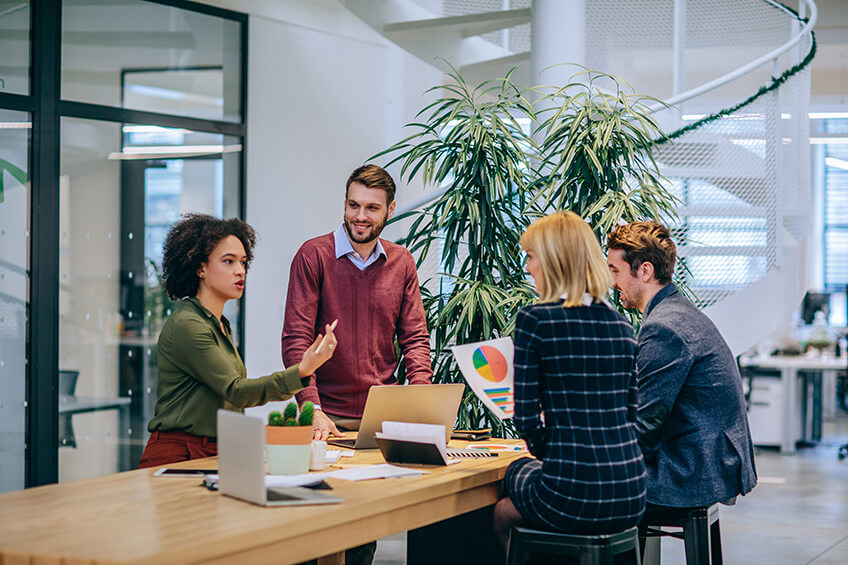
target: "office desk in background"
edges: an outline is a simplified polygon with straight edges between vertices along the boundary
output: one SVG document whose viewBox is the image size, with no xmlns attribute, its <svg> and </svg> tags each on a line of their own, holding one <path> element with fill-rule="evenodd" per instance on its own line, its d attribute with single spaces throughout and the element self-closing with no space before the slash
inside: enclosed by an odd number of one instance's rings
<svg viewBox="0 0 848 565">
<path fill-rule="evenodd" d="M 426 467 L 431 472 L 422 476 L 354 482 L 333 479 L 327 480 L 344 502 L 337 505 L 269 508 L 257 506 L 206 490 L 197 478 L 153 478 L 153 469 L 136 470 L 107 476 L 35 488 L 0 495 L 0 564 L 145 564 L 295 563 L 319 557 L 321 563 L 339 563 L 344 549 L 407 530 L 423 529 L 410 532 L 410 562 L 426 562 L 412 552 L 429 546 L 434 552 L 445 551 L 444 544 L 430 542 L 435 532 L 430 525 L 491 506 L 498 500 L 505 471 L 511 461 L 527 454 L 513 451 L 496 458 L 469 459 L 447 467 Z M 384 462 L 378 450 L 368 450 L 342 460 L 343 466 Z M 216 468 L 216 457 L 175 464 L 168 467 Z M 495 443 L 524 444 L 518 440 L 499 440 Z M 495 545 L 494 537 L 481 541 Z M 468 442 L 450 442 L 462 447 Z"/>
<path fill-rule="evenodd" d="M 60 446 L 76 447 L 76 438 L 71 418 L 75 414 L 117 409 L 119 413 L 119 429 L 127 429 L 129 425 L 128 410 L 132 399 L 125 397 L 104 398 L 98 397 L 80 397 L 73 395 L 59 394 L 59 409 L 60 419 L 59 440 Z"/>
<path fill-rule="evenodd" d="M 773 355 L 740 356 L 740 364 L 744 367 L 779 371 L 781 378 L 755 377 L 752 390 L 749 417 L 754 445 L 779 445 L 782 454 L 795 454 L 797 442 L 815 438 L 820 435 L 822 407 L 835 407 L 836 373 L 848 367 L 848 358 L 823 355 L 778 356 Z"/>
</svg>

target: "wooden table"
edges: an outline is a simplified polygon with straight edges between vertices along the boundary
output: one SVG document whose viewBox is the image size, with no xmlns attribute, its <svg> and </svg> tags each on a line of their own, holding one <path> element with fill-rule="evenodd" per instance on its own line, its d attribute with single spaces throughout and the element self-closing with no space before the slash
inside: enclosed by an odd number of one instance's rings
<svg viewBox="0 0 848 565">
<path fill-rule="evenodd" d="M 354 482 L 332 479 L 328 481 L 344 502 L 336 505 L 273 508 L 257 506 L 206 490 L 196 478 L 153 478 L 151 469 L 137 470 L 96 478 L 34 488 L 0 495 L 0 565 L 164 564 L 295 563 L 322 556 L 325 563 L 342 562 L 344 549 L 400 532 L 419 528 L 494 504 L 499 498 L 501 482 L 509 462 L 527 453 L 503 453 L 499 458 L 469 459 L 447 467 L 426 467 L 431 472 L 422 476 Z M 340 460 L 343 466 L 383 462 L 378 450 L 368 450 Z M 213 468 L 218 464 L 215 457 L 170 466 Z M 496 440 L 500 443 L 523 444 L 517 440 Z M 451 441 L 451 446 L 462 447 L 466 442 Z"/>
</svg>

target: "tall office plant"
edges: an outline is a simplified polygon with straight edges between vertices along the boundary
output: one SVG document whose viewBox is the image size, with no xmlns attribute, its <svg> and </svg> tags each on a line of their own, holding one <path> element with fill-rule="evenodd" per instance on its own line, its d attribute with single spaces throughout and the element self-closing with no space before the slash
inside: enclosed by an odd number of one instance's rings
<svg viewBox="0 0 848 565">
<path fill-rule="evenodd" d="M 424 184 L 445 187 L 444 193 L 415 213 L 408 235 L 400 241 L 424 262 L 433 248 L 437 250 L 442 276 L 424 283 L 423 294 L 434 345 L 435 382 L 463 382 L 448 347 L 512 334 L 516 311 L 536 297 L 526 275 L 518 240 L 535 217 L 566 208 L 588 218 L 600 239 L 622 221 L 650 219 L 659 220 L 674 216 L 675 199 L 667 190 L 651 153 L 653 138 L 663 135 L 643 104 L 650 99 L 623 91 L 617 78 L 587 71 L 585 80 L 556 88 L 535 87 L 542 110 L 538 112 L 508 77 L 472 88 L 454 71 L 451 84 L 433 88 L 442 95 L 418 114 L 424 120 L 407 125 L 416 132 L 375 157 L 394 155 L 388 164 L 401 162 L 401 175 L 408 181 L 419 175 Z M 469 391 L 460 411 L 458 424 L 463 427 L 492 427 L 497 434 L 511 434 L 512 428 L 493 417 Z M 601 90 L 596 83 L 603 80 L 606 88 Z M 537 144 L 527 132 L 534 130 Z"/>
<path fill-rule="evenodd" d="M 533 291 L 525 276 L 517 242 L 530 221 L 524 212 L 531 198 L 533 142 L 521 127 L 535 120 L 532 106 L 508 77 L 471 88 L 458 73 L 452 73 L 452 84 L 432 88 L 441 95 L 418 114 L 424 121 L 408 124 L 416 132 L 375 157 L 387 154 L 394 155 L 389 164 L 401 161 L 401 176 L 410 181 L 419 174 L 425 185 L 448 186 L 446 191 L 415 214 L 408 236 L 399 241 L 417 255 L 420 266 L 434 250 L 437 254 L 442 275 L 425 283 L 422 291 L 433 343 L 435 382 L 463 382 L 449 349 L 451 345 L 478 341 L 511 334 L 516 310 L 533 299 Z M 468 390 L 457 419 L 460 427 L 492 427 L 495 434 L 509 433 Z"/>
<path fill-rule="evenodd" d="M 657 99 L 629 92 L 630 85 L 612 75 L 584 70 L 572 76 L 572 83 L 550 90 L 538 102 L 546 109 L 538 111 L 540 123 L 537 130 L 540 158 L 536 173 L 538 187 L 536 205 L 541 210 L 571 210 L 586 218 L 602 241 L 607 233 L 621 222 L 644 220 L 662 221 L 676 218 L 677 199 L 670 193 L 653 156 L 654 139 L 664 139 L 664 134 L 648 110 L 647 103 L 662 103 Z"/>
<path fill-rule="evenodd" d="M 538 214 L 548 213 L 553 210 L 571 210 L 587 219 L 603 246 L 607 235 L 616 225 L 633 221 L 652 220 L 667 224 L 676 221 L 678 200 L 668 189 L 669 183 L 662 175 L 653 155 L 655 140 L 665 139 L 665 135 L 649 111 L 648 104 L 664 104 L 655 98 L 635 93 L 627 82 L 608 74 L 584 69 L 571 77 L 570 83 L 558 88 L 537 88 L 543 95 L 537 103 L 543 108 L 536 112 L 540 116 L 536 136 L 540 140 L 538 164 L 535 174 L 536 194 L 531 210 Z M 636 310 L 627 310 L 622 306 L 617 291 L 612 291 L 611 300 L 638 330 L 642 315 Z M 685 285 L 678 285 L 685 293 L 689 292 Z"/>
</svg>

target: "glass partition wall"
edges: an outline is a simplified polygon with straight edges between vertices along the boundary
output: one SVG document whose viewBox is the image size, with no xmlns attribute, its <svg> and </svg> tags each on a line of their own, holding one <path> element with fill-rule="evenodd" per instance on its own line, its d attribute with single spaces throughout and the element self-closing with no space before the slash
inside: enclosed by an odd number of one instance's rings
<svg viewBox="0 0 848 565">
<path fill-rule="evenodd" d="M 184 213 L 197 212 L 222 217 L 242 216 L 246 16 L 185 1 L 91 0 L 41 0 L 30 10 L 28 2 L 0 1 L 0 439 L 0 491 L 101 475 L 135 468 L 148 436 L 146 428 L 156 401 L 156 342 L 172 304 L 160 287 L 162 243 L 170 225 Z M 237 303 L 227 313 L 238 335 L 243 325 Z M 41 37 L 53 37 L 55 50 L 37 40 Z M 30 281 L 32 273 L 48 279 L 46 284 Z"/>
<path fill-rule="evenodd" d="M 216 134 L 146 125 L 131 125 L 63 117 L 61 127 L 59 348 L 60 390 L 63 377 L 77 379 L 75 388 L 60 391 L 59 481 L 135 468 L 147 439 L 146 424 L 152 416 L 156 398 L 156 344 L 164 319 L 170 314 L 171 304 L 160 285 L 162 245 L 169 226 L 184 213 L 193 212 L 227 217 L 238 215 L 239 144 L 236 139 Z M 238 309 L 227 314 L 239 320 Z M 93 404 L 93 410 L 79 410 Z"/>
<path fill-rule="evenodd" d="M 26 422 L 25 416 L 26 394 L 27 346 L 26 333 L 29 299 L 29 268 L 28 264 L 30 192 L 28 184 L 28 172 L 31 120 L 28 113 L 0 110 L 0 492 L 19 488 L 24 483 L 25 471 L 24 463 Z"/>
</svg>

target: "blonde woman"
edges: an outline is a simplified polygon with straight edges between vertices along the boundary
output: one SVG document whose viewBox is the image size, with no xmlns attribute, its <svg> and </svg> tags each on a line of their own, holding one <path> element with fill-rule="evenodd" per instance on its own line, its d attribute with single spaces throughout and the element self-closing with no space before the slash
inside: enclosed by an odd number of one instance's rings
<svg viewBox="0 0 848 565">
<path fill-rule="evenodd" d="M 505 477 L 505 496 L 495 507 L 495 529 L 505 548 L 512 525 L 521 525 L 578 534 L 597 534 L 618 532 L 637 525 L 646 503 L 646 471 L 637 440 L 634 418 L 637 397 L 635 365 L 636 343 L 631 325 L 604 301 L 611 284 L 610 272 L 596 237 L 582 218 L 571 212 L 559 212 L 534 222 L 519 241 L 527 256 L 526 269 L 534 279 L 540 301 L 519 311 L 515 331 L 515 425 L 534 457 L 519 459 L 510 466 Z"/>
</svg>

